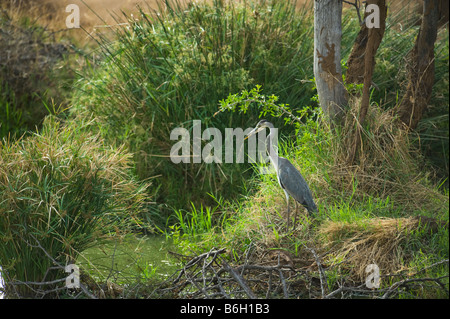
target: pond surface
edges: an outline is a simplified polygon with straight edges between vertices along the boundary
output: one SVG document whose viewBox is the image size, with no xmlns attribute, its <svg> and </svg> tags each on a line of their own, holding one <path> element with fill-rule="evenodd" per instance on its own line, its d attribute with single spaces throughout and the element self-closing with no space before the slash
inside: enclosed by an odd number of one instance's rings
<svg viewBox="0 0 450 319">
<path fill-rule="evenodd" d="M 151 279 L 163 280 L 177 271 L 180 265 L 169 253 L 170 250 L 175 251 L 174 245 L 163 236 L 149 236 L 139 237 L 131 236 L 119 241 L 112 241 L 92 247 L 84 251 L 78 258 L 76 264 L 83 270 L 88 271 L 91 276 L 100 282 L 104 282 L 107 279 L 119 284 L 132 284 L 140 281 L 145 282 Z M 1 274 L 1 266 L 0 269 L 0 299 L 4 298 L 1 289 L 4 284 Z"/>
<path fill-rule="evenodd" d="M 169 250 L 175 251 L 173 244 L 163 236 L 152 236 L 136 237 L 132 236 L 120 241 L 113 241 L 90 248 L 83 252 L 77 260 L 77 264 L 83 269 L 87 270 L 91 276 L 98 280 L 102 281 L 108 279 L 120 284 L 134 283 L 137 281 L 145 281 L 149 279 L 164 279 L 176 272 L 180 265 L 169 253 Z"/>
</svg>

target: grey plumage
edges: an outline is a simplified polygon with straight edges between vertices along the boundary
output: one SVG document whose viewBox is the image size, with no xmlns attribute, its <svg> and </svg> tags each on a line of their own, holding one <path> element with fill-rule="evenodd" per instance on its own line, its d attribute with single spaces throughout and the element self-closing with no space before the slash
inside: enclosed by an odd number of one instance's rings
<svg viewBox="0 0 450 319">
<path fill-rule="evenodd" d="M 279 167 L 278 172 L 278 180 L 282 189 L 286 192 L 298 202 L 304 206 L 310 214 L 317 212 L 317 207 L 313 199 L 312 194 L 307 183 L 301 174 L 293 165 L 290 161 L 282 157 L 278 157 L 278 163 Z"/>
<path fill-rule="evenodd" d="M 266 140 L 266 149 L 269 156 L 270 160 L 274 167 L 276 172 L 279 184 L 285 193 L 287 205 L 287 213 L 288 217 L 287 226 L 289 229 L 289 196 L 294 197 L 296 208 L 297 211 L 297 202 L 303 205 L 311 216 L 317 211 L 317 207 L 313 199 L 310 188 L 301 174 L 293 165 L 290 161 L 277 155 L 273 148 L 273 138 L 272 131 L 274 127 L 273 124 L 265 120 L 261 120 L 253 130 L 248 135 L 248 137 L 268 127 L 271 131 Z"/>
</svg>

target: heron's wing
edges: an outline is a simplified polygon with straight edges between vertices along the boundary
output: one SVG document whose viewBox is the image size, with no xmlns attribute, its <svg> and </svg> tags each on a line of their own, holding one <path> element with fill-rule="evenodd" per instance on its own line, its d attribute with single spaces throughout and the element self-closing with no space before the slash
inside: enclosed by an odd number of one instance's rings
<svg viewBox="0 0 450 319">
<path fill-rule="evenodd" d="M 298 202 L 305 206 L 309 210 L 313 210 L 313 211 L 317 209 L 313 199 L 312 194 L 307 183 L 301 174 L 293 165 L 290 161 L 284 158 L 280 157 L 278 159 L 278 179 L 281 186 L 284 189 Z"/>
</svg>

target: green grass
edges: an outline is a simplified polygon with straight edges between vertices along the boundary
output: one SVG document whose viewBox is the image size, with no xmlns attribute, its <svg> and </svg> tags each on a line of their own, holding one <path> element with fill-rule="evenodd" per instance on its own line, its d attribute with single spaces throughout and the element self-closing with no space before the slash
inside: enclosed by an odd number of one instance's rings
<svg viewBox="0 0 450 319">
<path fill-rule="evenodd" d="M 247 187 L 245 180 L 250 178 L 248 166 L 223 164 L 204 165 L 200 164 L 173 164 L 168 157 L 174 141 L 169 140 L 171 130 L 179 126 L 192 130 L 192 121 L 200 119 L 203 127 L 216 127 L 222 130 L 226 127 L 249 127 L 256 124 L 260 110 L 250 106 L 244 115 L 224 112 L 216 114 L 219 101 L 232 94 L 261 85 L 263 94 L 273 94 L 295 114 L 308 106 L 317 107 L 317 102 L 311 99 L 315 93 L 312 64 L 313 32 L 312 14 L 306 8 L 297 10 L 291 1 L 250 1 L 241 3 L 215 1 L 211 4 L 197 3 L 185 7 L 176 1 L 160 2 L 161 15 L 149 14 L 144 6 L 138 16 L 126 16 L 129 26 L 114 29 L 112 38 L 99 37 L 98 42 L 101 49 L 101 63 L 91 65 L 90 71 L 84 73 L 77 85 L 78 89 L 73 96 L 73 113 L 95 114 L 99 123 L 96 127 L 109 142 L 121 144 L 125 143 L 133 154 L 137 173 L 142 178 L 153 178 L 152 192 L 157 202 L 163 202 L 175 209 L 189 209 L 190 203 L 214 205 L 207 193 L 219 194 L 232 199 Z M 377 87 L 372 93 L 372 100 L 384 109 L 392 108 L 397 102 L 406 79 L 406 56 L 414 42 L 419 27 L 403 22 L 407 12 L 401 11 L 388 17 L 387 28 L 377 56 L 377 63 L 373 80 Z M 434 110 L 440 114 L 448 114 L 448 103 L 441 96 L 447 94 L 444 86 L 448 81 L 448 49 L 448 35 L 443 32 L 436 46 L 437 84 L 438 91 L 433 96 Z M 438 164 L 437 158 L 448 158 L 446 116 L 432 118 L 421 131 L 431 142 L 425 146 L 433 164 Z M 345 63 L 359 28 L 357 18 L 351 9 L 343 14 L 342 63 L 345 71 Z M 449 176 L 445 161 L 440 163 L 439 176 Z M 278 128 L 285 124 L 275 116 L 270 118 Z M 294 132 L 291 126 L 283 126 L 285 136 Z M 432 133 L 431 125 L 436 125 L 441 131 Z M 165 210 L 167 218 L 171 214 L 170 210 Z"/>
</svg>

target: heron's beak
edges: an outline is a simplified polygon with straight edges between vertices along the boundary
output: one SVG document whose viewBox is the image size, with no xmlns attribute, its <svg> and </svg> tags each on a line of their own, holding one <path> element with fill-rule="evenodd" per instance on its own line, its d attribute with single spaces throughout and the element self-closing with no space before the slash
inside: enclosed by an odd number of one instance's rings
<svg viewBox="0 0 450 319">
<path fill-rule="evenodd" d="M 248 138 L 257 133 L 265 129 L 265 127 L 257 127 L 255 128 L 246 135 L 248 136 L 244 138 L 244 140 L 248 139 Z"/>
</svg>

